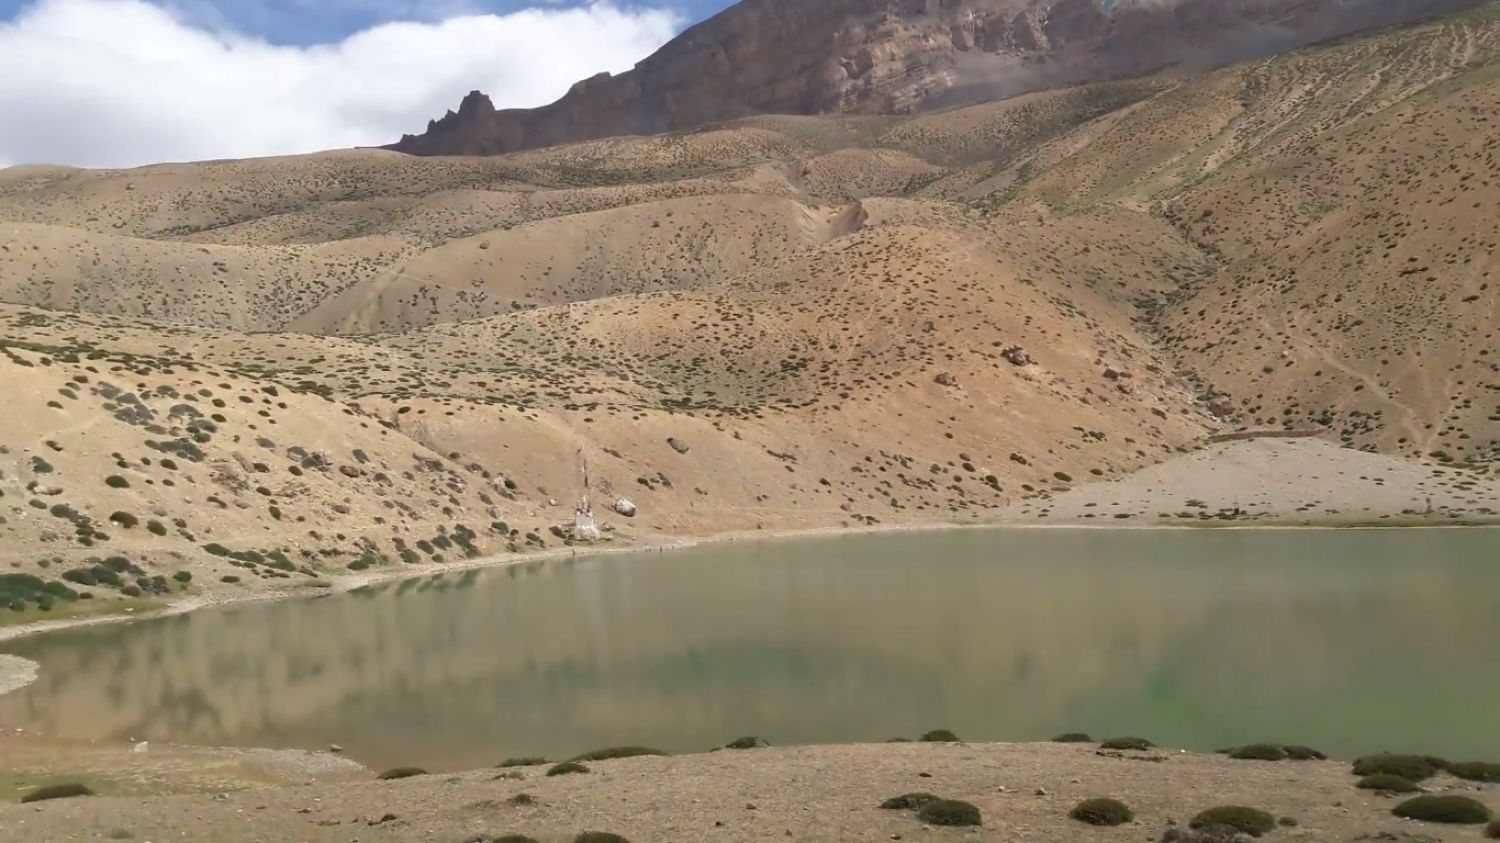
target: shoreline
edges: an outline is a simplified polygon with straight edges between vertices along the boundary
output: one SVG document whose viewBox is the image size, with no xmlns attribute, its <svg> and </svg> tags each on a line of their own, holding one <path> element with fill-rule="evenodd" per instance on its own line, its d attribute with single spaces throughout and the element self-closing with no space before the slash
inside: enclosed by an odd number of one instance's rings
<svg viewBox="0 0 1500 843">
<path fill-rule="evenodd" d="M 1500 519 L 1493 523 L 1377 525 L 1365 522 L 1279 523 L 1107 523 L 1046 522 L 1034 517 L 1028 520 L 910 523 L 774 530 L 738 530 L 700 536 L 654 537 L 642 543 L 590 548 L 562 547 L 505 556 L 487 556 L 438 566 L 340 574 L 325 589 L 281 588 L 240 595 L 193 595 L 177 599 L 156 610 L 37 621 L 0 629 L 0 644 L 35 636 L 81 628 L 162 619 L 210 608 L 299 599 L 321 599 L 384 583 L 425 578 L 437 573 L 491 570 L 570 557 L 606 557 L 690 549 L 701 545 L 753 541 L 778 542 L 903 533 L 944 532 L 956 530 L 1211 531 L 1340 531 L 1500 529 Z M 0 697 L 21 689 L 39 679 L 40 665 L 29 659 L 0 652 Z"/>
</svg>

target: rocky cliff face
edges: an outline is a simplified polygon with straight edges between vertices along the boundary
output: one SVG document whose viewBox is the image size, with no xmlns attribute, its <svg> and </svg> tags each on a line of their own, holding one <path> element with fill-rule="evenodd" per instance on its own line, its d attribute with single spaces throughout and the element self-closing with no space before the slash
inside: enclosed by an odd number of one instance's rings
<svg viewBox="0 0 1500 843">
<path fill-rule="evenodd" d="M 623 75 L 601 74 L 578 83 L 556 103 L 536 109 L 496 110 L 488 97 L 476 91 L 421 135 L 407 135 L 392 149 L 422 155 L 493 154 L 602 137 L 691 129 L 712 122 L 761 113 L 895 113 L 1011 95 L 1076 82 L 1149 73 L 1172 65 L 1217 66 L 1353 32 L 1476 6 L 1481 0 L 748 0 L 688 30 Z"/>
</svg>

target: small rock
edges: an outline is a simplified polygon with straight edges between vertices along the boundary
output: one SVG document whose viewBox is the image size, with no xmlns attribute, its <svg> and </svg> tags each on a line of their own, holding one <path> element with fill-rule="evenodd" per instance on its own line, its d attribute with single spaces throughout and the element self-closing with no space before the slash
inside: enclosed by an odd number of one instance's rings
<svg viewBox="0 0 1500 843">
<path fill-rule="evenodd" d="M 687 454 L 690 450 L 690 446 L 675 437 L 668 437 L 667 442 L 671 448 L 680 454 Z"/>
<path fill-rule="evenodd" d="M 344 751 L 342 746 L 337 744 L 330 744 L 327 751 L 334 753 L 340 753 Z"/>
<path fill-rule="evenodd" d="M 1044 788 L 1039 787 L 1034 790 L 1034 795 L 1041 797 L 1049 796 L 1051 794 Z"/>
</svg>

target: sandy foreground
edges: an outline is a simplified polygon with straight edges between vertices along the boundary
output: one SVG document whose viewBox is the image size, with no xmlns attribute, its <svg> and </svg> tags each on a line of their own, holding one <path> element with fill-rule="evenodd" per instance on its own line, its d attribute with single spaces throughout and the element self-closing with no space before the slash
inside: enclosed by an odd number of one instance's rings
<svg viewBox="0 0 1500 843">
<path fill-rule="evenodd" d="M 305 784 L 163 797 L 91 797 L 38 804 L 0 806 L 0 841 L 68 841 L 101 839 L 219 841 L 463 841 L 478 835 L 526 833 L 545 841 L 563 841 L 584 830 L 612 831 L 635 841 L 893 840 L 1154 841 L 1173 823 L 1185 825 L 1200 809 L 1238 803 L 1297 821 L 1268 835 L 1270 840 L 1478 840 L 1478 829 L 1415 823 L 1392 816 L 1393 799 L 1357 789 L 1346 762 L 1258 762 L 1166 751 L 1101 755 L 1093 744 L 888 744 L 721 751 L 704 755 L 593 762 L 589 774 L 549 777 L 545 767 L 430 775 L 400 780 Z M 972 802 L 984 815 L 981 829 L 927 828 L 909 812 L 878 809 L 881 800 L 917 790 Z M 1076 802 L 1105 794 L 1131 805 L 1136 821 L 1113 829 L 1090 828 L 1066 817 Z M 1498 788 L 1442 778 L 1427 783 L 1434 792 L 1460 792 L 1500 808 Z M 535 801 L 518 805 L 521 793 Z"/>
</svg>

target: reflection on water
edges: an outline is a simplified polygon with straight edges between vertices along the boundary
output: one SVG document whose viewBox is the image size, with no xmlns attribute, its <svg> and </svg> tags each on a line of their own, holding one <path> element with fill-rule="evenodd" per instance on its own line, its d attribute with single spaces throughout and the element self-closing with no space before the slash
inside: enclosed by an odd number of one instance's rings
<svg viewBox="0 0 1500 843">
<path fill-rule="evenodd" d="M 995 530 L 719 545 L 634 557 L 570 560 L 391 584 L 340 597 L 208 611 L 163 620 L 79 630 L 16 643 L 6 648 L 42 664 L 39 682 L 0 701 L 0 723 L 70 736 L 152 739 L 199 743 L 319 747 L 335 741 L 374 766 L 408 763 L 440 768 L 487 765 L 516 754 L 558 756 L 617 743 L 642 743 L 674 751 L 705 749 L 746 733 L 785 743 L 881 740 L 945 726 L 970 739 L 1038 739 L 1066 730 L 1142 734 L 1159 742 L 1204 749 L 1260 739 L 1310 743 L 1340 756 L 1389 748 L 1476 757 L 1500 755 L 1494 700 L 1500 699 L 1500 531 L 1321 532 Z"/>
</svg>

